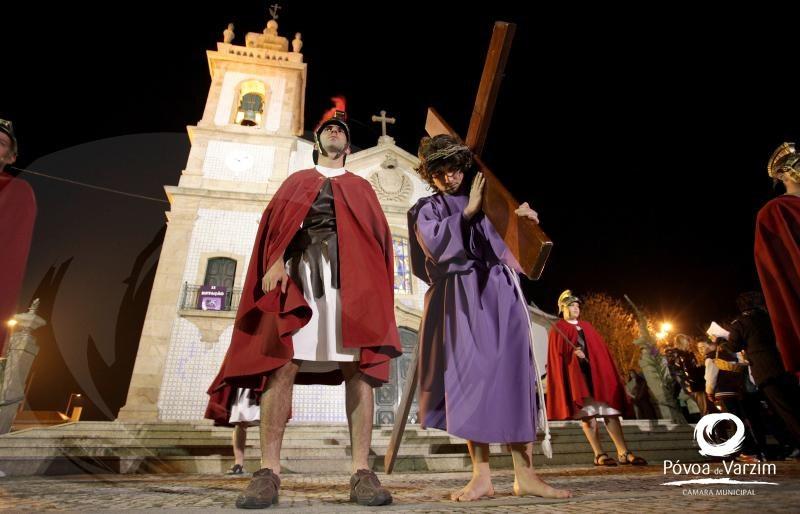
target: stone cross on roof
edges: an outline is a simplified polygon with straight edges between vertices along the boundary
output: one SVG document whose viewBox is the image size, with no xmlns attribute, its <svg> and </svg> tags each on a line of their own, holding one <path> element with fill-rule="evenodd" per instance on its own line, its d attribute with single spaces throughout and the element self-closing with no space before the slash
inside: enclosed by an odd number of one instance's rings
<svg viewBox="0 0 800 514">
<path fill-rule="evenodd" d="M 392 124 L 396 123 L 396 119 L 393 117 L 387 117 L 385 109 L 380 111 L 380 116 L 374 115 L 371 118 L 373 122 L 380 122 L 382 129 L 382 134 L 379 139 L 379 143 L 394 143 L 394 139 L 387 134 L 387 123 Z"/>
</svg>

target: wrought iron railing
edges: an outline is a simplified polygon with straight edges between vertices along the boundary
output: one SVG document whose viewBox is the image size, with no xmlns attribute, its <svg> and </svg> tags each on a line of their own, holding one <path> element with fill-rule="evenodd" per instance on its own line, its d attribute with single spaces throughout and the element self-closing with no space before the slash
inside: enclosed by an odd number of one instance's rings
<svg viewBox="0 0 800 514">
<path fill-rule="evenodd" d="M 180 305 L 181 310 L 204 310 L 200 302 L 200 291 L 203 286 L 184 283 Z M 236 311 L 238 307 L 241 298 L 242 290 L 238 288 L 227 291 L 223 301 L 221 311 Z"/>
</svg>

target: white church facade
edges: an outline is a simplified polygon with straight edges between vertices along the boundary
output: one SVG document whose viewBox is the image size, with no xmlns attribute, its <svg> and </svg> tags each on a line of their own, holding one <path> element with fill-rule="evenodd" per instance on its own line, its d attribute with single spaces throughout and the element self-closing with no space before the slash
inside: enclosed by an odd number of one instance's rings
<svg viewBox="0 0 800 514">
<path fill-rule="evenodd" d="M 234 45 L 229 37 L 206 55 L 212 80 L 201 121 L 187 129 L 192 146 L 178 185 L 165 187 L 170 203 L 168 226 L 150 299 L 126 403 L 118 415 L 122 421 L 201 421 L 208 399 L 206 391 L 217 372 L 230 342 L 237 306 L 261 214 L 280 184 L 293 172 L 312 167 L 312 143 L 302 138 L 307 66 L 300 51 L 299 34 L 292 43 L 277 34 L 277 23 L 272 19 L 263 33 L 248 33 L 245 46 Z M 393 362 L 391 382 L 376 391 L 375 423 L 392 423 L 410 354 L 414 347 L 426 285 L 409 273 L 406 211 L 421 197 L 430 194 L 428 186 L 415 175 L 416 157 L 395 145 L 383 126 L 383 133 L 376 145 L 348 156 L 346 169 L 371 181 L 394 236 L 396 318 L 406 356 Z M 294 421 L 345 422 L 344 386 L 295 386 L 292 410 Z M 546 337 L 543 326 L 535 326 L 539 337 Z"/>
</svg>

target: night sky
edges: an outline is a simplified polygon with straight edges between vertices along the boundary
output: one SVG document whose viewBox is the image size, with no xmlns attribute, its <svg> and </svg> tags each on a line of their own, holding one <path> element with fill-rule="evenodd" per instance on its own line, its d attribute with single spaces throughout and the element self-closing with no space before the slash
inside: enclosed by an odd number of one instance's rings
<svg viewBox="0 0 800 514">
<path fill-rule="evenodd" d="M 309 130 L 336 94 L 347 96 L 355 146 L 374 146 L 381 126 L 368 120 L 383 108 L 399 121 L 388 129 L 401 147 L 413 153 L 423 132 L 426 107 L 435 106 L 456 129 L 465 134 L 494 20 L 516 22 L 517 31 L 483 157 L 520 201 L 530 201 L 555 245 L 542 280 L 525 286 L 530 299 L 552 313 L 560 291 L 625 293 L 684 332 L 699 333 L 712 320 L 727 320 L 735 314 L 735 294 L 758 287 L 752 256 L 754 220 L 757 209 L 776 193 L 765 172 L 766 160 L 777 144 L 800 139 L 798 107 L 800 76 L 792 30 L 759 33 L 757 16 L 747 12 L 721 23 L 719 13 L 588 10 L 571 4 L 556 12 L 495 1 L 467 11 L 462 3 L 375 3 L 372 10 L 345 3 L 284 2 L 279 15 L 280 34 L 289 38 L 302 31 L 308 72 L 305 120 Z M 18 165 L 62 177 L 164 199 L 163 185 L 175 185 L 188 155 L 186 128 L 201 119 L 210 80 L 205 52 L 216 47 L 228 22 L 235 23 L 236 43 L 243 44 L 245 32 L 262 31 L 267 20 L 267 2 L 228 1 L 215 11 L 192 2 L 168 12 L 156 1 L 117 5 L 120 12 L 91 11 L 73 3 L 53 6 L 21 6 L 0 34 L 5 50 L 0 78 L 0 117 L 14 120 L 22 147 Z M 90 336 L 107 367 L 125 353 L 111 343 L 122 296 L 136 256 L 159 233 L 168 204 L 122 197 L 30 176 L 40 209 L 22 302 L 27 302 L 49 267 L 73 258 L 52 315 L 61 359 L 71 370 L 85 359 Z"/>
</svg>

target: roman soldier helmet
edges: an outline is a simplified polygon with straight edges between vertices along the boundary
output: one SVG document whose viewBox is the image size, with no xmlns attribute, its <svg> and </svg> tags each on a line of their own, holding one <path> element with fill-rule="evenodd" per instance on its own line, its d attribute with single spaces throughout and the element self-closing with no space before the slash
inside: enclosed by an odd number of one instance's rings
<svg viewBox="0 0 800 514">
<path fill-rule="evenodd" d="M 318 145 L 319 143 L 319 138 L 324 128 L 330 125 L 338 125 L 344 132 L 349 143 L 351 140 L 349 127 L 346 122 L 347 115 L 344 111 L 336 110 L 331 117 L 322 121 L 315 131 L 315 139 Z"/>
<path fill-rule="evenodd" d="M 13 146 L 13 150 L 16 155 L 18 148 L 18 144 L 12 122 L 4 119 L 0 119 L 0 131 L 6 134 L 11 140 Z"/>
<path fill-rule="evenodd" d="M 313 155 L 314 162 L 317 163 L 319 153 L 326 155 L 320 141 L 320 136 L 325 128 L 330 125 L 337 125 L 343 130 L 347 139 L 348 145 L 351 143 L 351 139 L 349 127 L 346 122 L 347 115 L 344 111 L 338 110 L 334 110 L 333 115 L 320 123 L 314 132 L 316 146 Z"/>
<path fill-rule="evenodd" d="M 795 147 L 795 143 L 784 142 L 774 151 L 768 163 L 767 170 L 770 177 L 778 181 L 778 174 L 783 173 L 787 175 L 792 182 L 800 183 L 800 154 L 798 154 Z"/>
<path fill-rule="evenodd" d="M 580 303 L 580 299 L 576 296 L 572 294 L 571 290 L 566 290 L 562 292 L 558 299 L 558 303 L 557 305 L 559 314 L 563 311 L 572 303 L 576 302 Z"/>
</svg>

